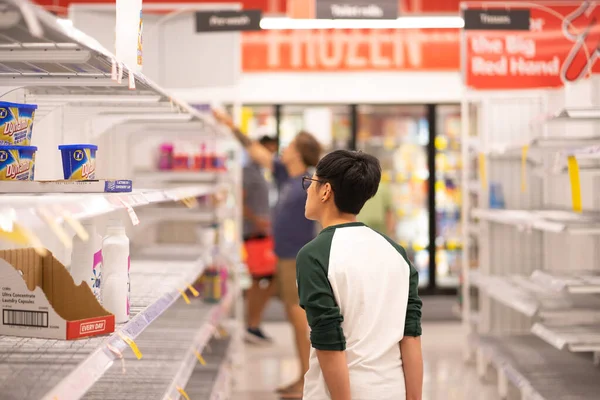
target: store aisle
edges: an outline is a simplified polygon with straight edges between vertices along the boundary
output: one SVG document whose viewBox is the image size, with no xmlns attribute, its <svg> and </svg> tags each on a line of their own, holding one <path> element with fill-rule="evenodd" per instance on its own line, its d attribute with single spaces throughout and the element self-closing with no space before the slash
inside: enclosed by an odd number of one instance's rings
<svg viewBox="0 0 600 400">
<path fill-rule="evenodd" d="M 423 325 L 424 336 L 423 340 L 425 359 L 425 379 L 423 400 L 498 400 L 496 388 L 492 385 L 483 385 L 476 376 L 474 368 L 465 365 L 462 360 L 462 352 L 463 336 L 459 323 L 429 323 Z M 291 330 L 286 323 L 269 323 L 264 326 L 265 332 L 274 337 L 275 343 L 269 347 L 246 346 L 242 359 L 243 364 L 236 376 L 233 400 L 279 400 L 273 390 L 279 385 L 293 381 L 297 377 L 298 367 L 295 361 Z"/>
</svg>

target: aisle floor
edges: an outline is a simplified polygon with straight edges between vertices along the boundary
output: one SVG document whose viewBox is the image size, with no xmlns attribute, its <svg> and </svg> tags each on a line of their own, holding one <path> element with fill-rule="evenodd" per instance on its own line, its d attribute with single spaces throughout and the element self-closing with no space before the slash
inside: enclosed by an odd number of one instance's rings
<svg viewBox="0 0 600 400">
<path fill-rule="evenodd" d="M 423 341 L 425 364 L 424 391 L 423 400 L 499 400 L 495 386 L 482 384 L 476 375 L 474 367 L 466 365 L 463 361 L 463 332 L 459 323 L 438 323 L 428 322 L 423 325 L 424 336 Z M 233 400 L 278 400 L 277 395 L 273 392 L 276 387 L 294 380 L 297 376 L 299 368 L 295 359 L 291 330 L 286 323 L 269 323 L 264 325 L 264 331 L 274 338 L 275 343 L 268 347 L 258 347 L 246 345 L 240 360 L 241 364 L 236 373 Z"/>
</svg>

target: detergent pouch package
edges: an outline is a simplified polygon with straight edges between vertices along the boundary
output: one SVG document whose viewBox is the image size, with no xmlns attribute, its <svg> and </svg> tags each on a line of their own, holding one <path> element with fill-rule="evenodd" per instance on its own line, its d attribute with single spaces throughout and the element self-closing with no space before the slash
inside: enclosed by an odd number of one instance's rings
<svg viewBox="0 0 600 400">
<path fill-rule="evenodd" d="M 88 180 L 95 180 L 96 160 L 96 152 L 98 148 L 96 145 L 88 144 L 74 144 L 70 145 L 63 145 L 59 146 L 59 150 L 61 150 L 63 167 L 64 179 L 67 180 L 83 181 Z"/>
<path fill-rule="evenodd" d="M 34 116 L 37 105 L 31 104 L 24 104 L 5 102 L 0 102 L 0 145 L 10 145 L 29 146 L 31 142 Z"/>
<path fill-rule="evenodd" d="M 34 174 L 35 154 L 38 148 L 34 146 L 8 146 L 4 145 L 0 147 L 0 180 L 9 181 L 13 181 L 17 180 L 24 181 L 30 181 L 34 179 Z"/>
</svg>

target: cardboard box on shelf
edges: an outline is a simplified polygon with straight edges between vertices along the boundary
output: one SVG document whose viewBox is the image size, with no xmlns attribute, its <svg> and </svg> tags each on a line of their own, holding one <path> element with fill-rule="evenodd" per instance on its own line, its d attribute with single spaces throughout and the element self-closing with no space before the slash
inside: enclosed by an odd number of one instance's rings
<svg viewBox="0 0 600 400">
<path fill-rule="evenodd" d="M 115 326 L 114 316 L 108 312 L 100 305 L 88 285 L 83 282 L 77 287 L 66 268 L 49 252 L 43 257 L 30 248 L 0 251 L 0 308 L 2 315 L 0 322 L 0 335 L 71 340 L 114 332 Z"/>
</svg>

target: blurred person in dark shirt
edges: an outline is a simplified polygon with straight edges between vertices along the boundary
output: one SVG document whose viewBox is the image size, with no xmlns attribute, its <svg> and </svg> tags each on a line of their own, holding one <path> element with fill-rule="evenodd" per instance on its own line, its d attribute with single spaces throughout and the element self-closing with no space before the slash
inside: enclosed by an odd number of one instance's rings
<svg viewBox="0 0 600 400">
<path fill-rule="evenodd" d="M 244 218 L 243 225 L 243 237 L 249 253 L 250 247 L 254 243 L 254 248 L 264 252 L 271 251 L 271 212 L 269 202 L 270 185 L 265 176 L 265 172 L 259 164 L 249 159 L 243 169 L 243 214 Z M 272 281 L 274 276 L 274 272 L 268 271 L 270 267 L 264 266 L 259 271 L 255 271 L 249 268 L 253 283 L 246 293 L 247 307 L 247 322 L 246 341 L 256 344 L 267 344 L 271 342 L 270 338 L 264 334 L 260 327 L 263 312 L 268 301 L 274 293 L 275 286 Z M 273 154 L 277 154 L 278 144 L 277 139 L 264 135 L 258 142 Z"/>
<path fill-rule="evenodd" d="M 273 215 L 272 228 L 275 252 L 278 259 L 276 275 L 279 295 L 285 306 L 287 316 L 293 327 L 297 351 L 301 366 L 301 375 L 297 381 L 286 387 L 278 389 L 282 399 L 301 399 L 305 374 L 308 370 L 310 347 L 308 324 L 306 314 L 299 304 L 296 279 L 296 256 L 300 249 L 315 237 L 316 229 L 314 222 L 307 219 L 304 214 L 306 195 L 302 185 L 303 177 L 312 175 L 308 169 L 317 165 L 321 154 L 321 145 L 314 136 L 307 132 L 301 131 L 283 151 L 280 157 L 275 157 L 261 144 L 250 139 L 237 128 L 229 116 L 217 111 L 213 111 L 215 118 L 230 128 L 238 140 L 246 149 L 251 159 L 272 172 L 279 194 Z"/>
</svg>

